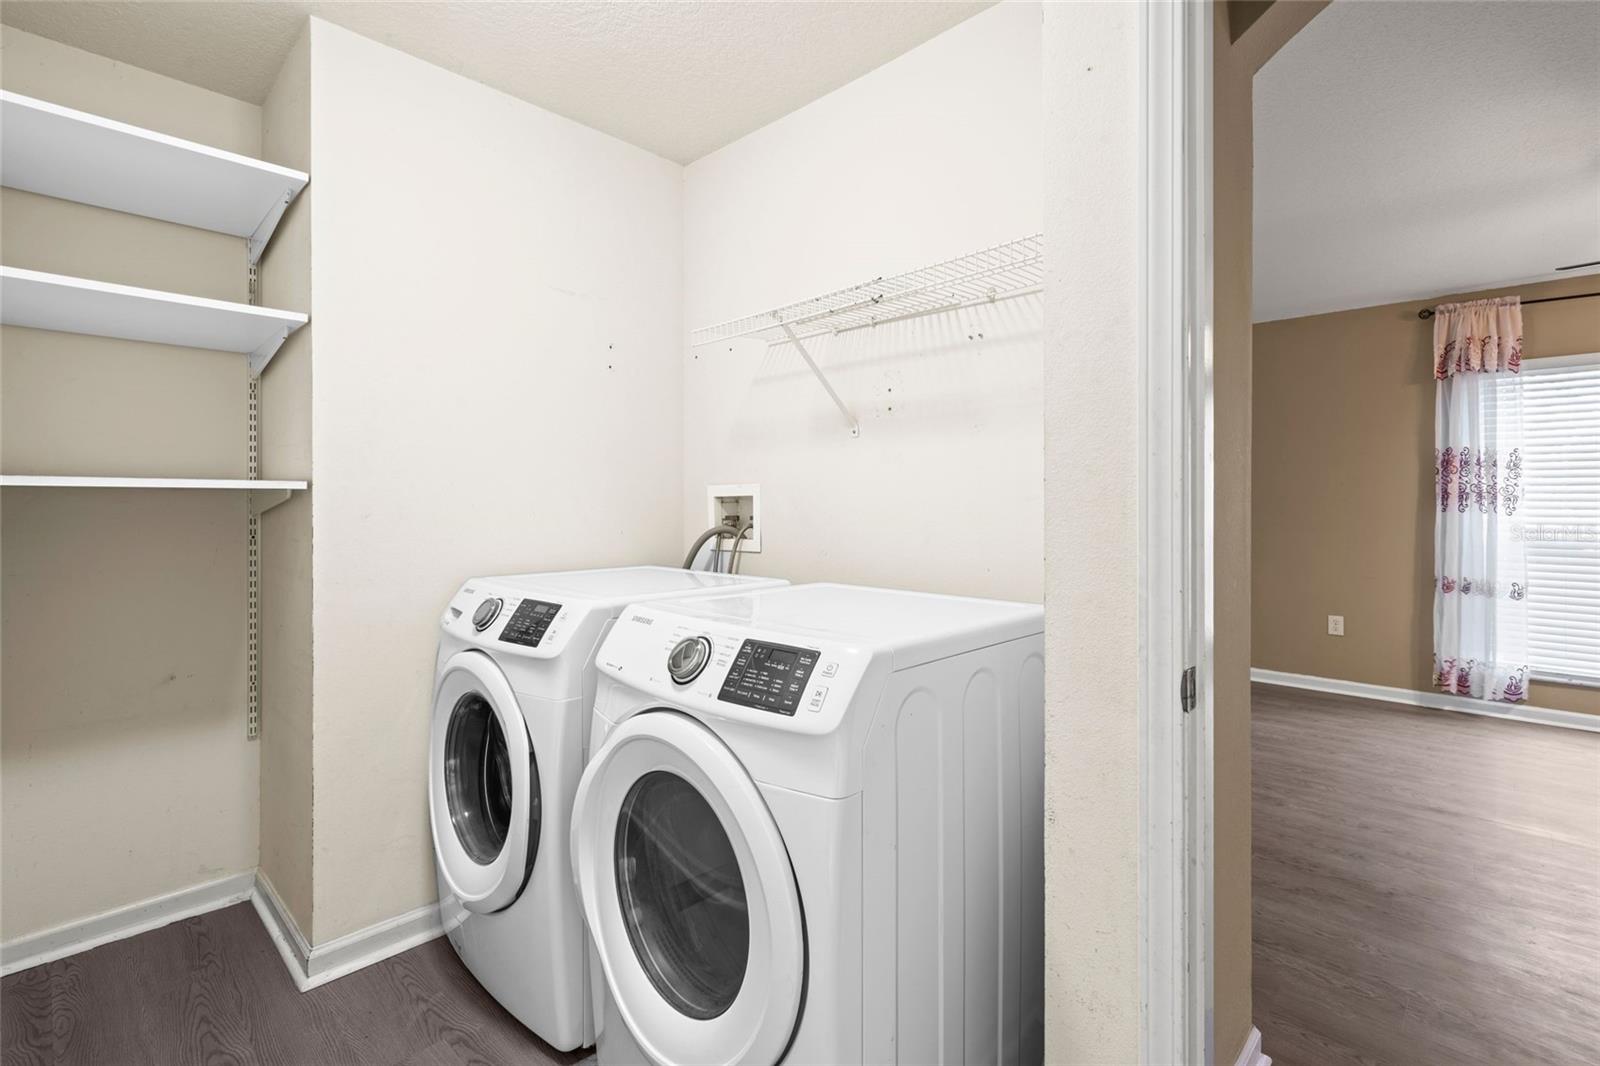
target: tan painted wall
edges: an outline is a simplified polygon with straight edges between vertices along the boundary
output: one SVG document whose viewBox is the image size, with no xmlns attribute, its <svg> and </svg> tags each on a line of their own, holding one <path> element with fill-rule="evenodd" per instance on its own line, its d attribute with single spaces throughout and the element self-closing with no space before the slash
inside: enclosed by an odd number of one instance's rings
<svg viewBox="0 0 1600 1066">
<path fill-rule="evenodd" d="M 258 748 L 245 737 L 245 501 L 238 494 L 7 488 L 0 520 L 0 658 L 0 805 L 5 810 L 0 865 L 0 937 L 9 939 L 241 871 L 257 865 Z M 239 356 L 9 327 L 0 332 L 0 462 L 7 473 L 239 477 L 245 473 L 246 369 Z M 242 240 L 7 189 L 0 192 L 0 256 L 6 264 L 226 299 L 246 299 L 245 253 Z M 259 108 L 5 27 L 0 30 L 0 83 L 8 89 L 250 155 L 260 151 Z"/>
<path fill-rule="evenodd" d="M 1253 519 L 1255 667 L 1425 691 L 1431 690 L 1434 526 L 1432 453 L 1435 391 L 1432 375 L 1432 325 L 1417 319 L 1418 301 L 1257 324 L 1254 329 L 1255 509 Z M 1600 351 L 1600 299 L 1533 305 L 1524 314 L 1525 358 Z M 1600 689 L 1533 682 L 1530 704 L 1600 715 Z M 1577 277 L 1548 283 L 1445 296 L 1440 301 L 1517 294 L 1526 299 L 1597 289 L 1597 277 Z M 1345 637 L 1326 636 L 1328 614 L 1345 615 Z"/>
<path fill-rule="evenodd" d="M 1259 13 L 1235 42 L 1230 39 L 1227 4 L 1214 7 L 1214 311 L 1215 522 L 1214 799 L 1214 1028 L 1217 1062 L 1234 1062 L 1251 1029 L 1251 778 L 1250 755 L 1251 575 L 1251 372 L 1252 230 L 1252 80 L 1255 72 L 1326 4 L 1312 2 L 1280 2 Z"/>
<path fill-rule="evenodd" d="M 260 561 L 261 661 L 261 784 L 260 869 L 308 940 L 312 930 L 312 820 L 313 798 L 312 735 L 312 567 L 311 514 L 315 501 L 315 485 L 262 516 Z M 265 478 L 305 479 L 311 474 L 311 391 L 314 321 L 293 334 L 272 361 L 260 384 L 260 471 Z M 263 106 L 262 155 L 273 162 L 313 173 L 310 149 L 310 48 L 308 32 L 293 46 Z M 301 192 L 284 217 L 259 267 L 260 287 L 263 304 L 311 313 L 311 218 L 314 184 Z"/>
<path fill-rule="evenodd" d="M 1044 14 L 1045 230 L 1049 248 L 1072 251 L 1046 257 L 1044 382 L 1045 454 L 1046 765 L 1046 1061 L 1052 1063 L 1129 1063 L 1139 1061 L 1139 1024 L 1138 490 L 1139 138 L 1139 10 L 1132 4 L 1046 4 Z"/>
<path fill-rule="evenodd" d="M 312 20 L 312 259 L 316 355 L 312 363 L 314 708 L 314 942 L 319 944 L 433 901 L 435 885 L 426 796 L 428 727 L 438 615 L 460 581 L 473 575 L 681 559 L 682 168 L 578 124 L 321 21 Z"/>
</svg>

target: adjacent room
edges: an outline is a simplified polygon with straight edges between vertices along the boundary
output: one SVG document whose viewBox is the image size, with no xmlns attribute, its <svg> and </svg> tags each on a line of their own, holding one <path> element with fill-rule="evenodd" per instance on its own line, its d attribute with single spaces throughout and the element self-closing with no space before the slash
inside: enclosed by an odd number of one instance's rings
<svg viewBox="0 0 1600 1066">
<path fill-rule="evenodd" d="M 1600 17 L 1597 4 L 1331 4 L 1255 76 L 1252 614 L 1254 817 L 1254 1014 L 1267 1050 L 1281 1066 L 1352 1062 L 1592 1063 L 1600 1042 L 1600 539 Z"/>
</svg>

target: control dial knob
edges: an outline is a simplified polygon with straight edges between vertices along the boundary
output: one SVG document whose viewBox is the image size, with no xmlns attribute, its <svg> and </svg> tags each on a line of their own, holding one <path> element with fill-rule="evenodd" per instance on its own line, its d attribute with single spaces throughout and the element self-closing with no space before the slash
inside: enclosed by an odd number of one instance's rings
<svg viewBox="0 0 1600 1066">
<path fill-rule="evenodd" d="M 500 613 L 503 603 L 500 598 L 494 597 L 483 600 L 474 613 L 472 621 L 475 629 L 480 632 L 486 629 L 493 623 Z"/>
<path fill-rule="evenodd" d="M 693 682 L 703 671 L 710 659 L 712 648 L 711 640 L 704 636 L 696 636 L 679 641 L 668 655 L 668 671 L 674 683 L 680 685 L 687 685 Z"/>
</svg>

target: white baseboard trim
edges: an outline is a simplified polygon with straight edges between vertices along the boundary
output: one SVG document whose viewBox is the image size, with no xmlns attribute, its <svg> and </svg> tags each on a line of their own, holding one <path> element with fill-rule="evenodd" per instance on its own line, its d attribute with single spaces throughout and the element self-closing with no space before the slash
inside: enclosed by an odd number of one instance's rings
<svg viewBox="0 0 1600 1066">
<path fill-rule="evenodd" d="M 306 988 L 313 988 L 379 962 L 443 935 L 438 904 L 429 904 L 317 946 L 312 949 Z"/>
<path fill-rule="evenodd" d="M 304 992 L 309 987 L 308 970 L 311 949 L 288 908 L 264 873 L 257 871 L 254 880 L 254 890 L 251 897 L 253 906 L 298 990 Z"/>
<path fill-rule="evenodd" d="M 1271 1066 L 1271 1059 L 1262 1052 L 1262 1036 L 1259 1030 L 1253 1026 L 1236 1062 L 1236 1066 Z"/>
<path fill-rule="evenodd" d="M 247 871 L 141 901 L 0 944 L 0 974 L 5 975 L 62 958 L 251 898 L 255 877 L 254 871 Z"/>
<path fill-rule="evenodd" d="M 1257 668 L 1251 668 L 1251 681 L 1401 704 L 1431 709 L 1453 711 L 1543 725 L 1600 733 L 1600 716 L 1542 707 L 1494 702 L 1438 692 L 1429 692 Z"/>
<path fill-rule="evenodd" d="M 297 988 L 303 992 L 320 986 L 440 936 L 443 932 L 437 904 L 429 904 L 317 946 L 310 946 L 268 878 L 258 875 L 252 901 Z"/>
<path fill-rule="evenodd" d="M 443 933 L 437 904 L 430 904 L 312 948 L 268 878 L 258 871 L 248 871 L 129 905 L 0 944 L 0 975 L 7 975 L 250 899 L 298 990 L 304 992 L 431 940 Z"/>
</svg>

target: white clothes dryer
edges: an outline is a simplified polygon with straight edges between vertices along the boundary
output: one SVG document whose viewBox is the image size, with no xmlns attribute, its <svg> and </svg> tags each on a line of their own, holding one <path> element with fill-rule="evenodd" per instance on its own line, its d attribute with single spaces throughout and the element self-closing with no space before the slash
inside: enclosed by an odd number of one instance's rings
<svg viewBox="0 0 1600 1066">
<path fill-rule="evenodd" d="M 1039 606 L 834 585 L 807 585 L 716 598 L 630 605 L 599 651 L 591 758 L 576 794 L 572 828 L 573 867 L 593 952 L 598 1056 L 600 1066 L 732 1063 L 1040 1063 L 1043 1055 L 1043 616 Z"/>
<path fill-rule="evenodd" d="M 593 1042 L 585 936 L 572 882 L 567 835 L 572 798 L 584 762 L 595 679 L 594 653 L 619 612 L 628 603 L 782 585 L 783 581 L 655 567 L 630 568 L 476 578 L 466 582 L 452 599 L 441 620 L 430 742 L 429 797 L 441 915 L 447 937 L 466 965 L 493 996 L 542 1039 L 565 1051 Z"/>
</svg>

